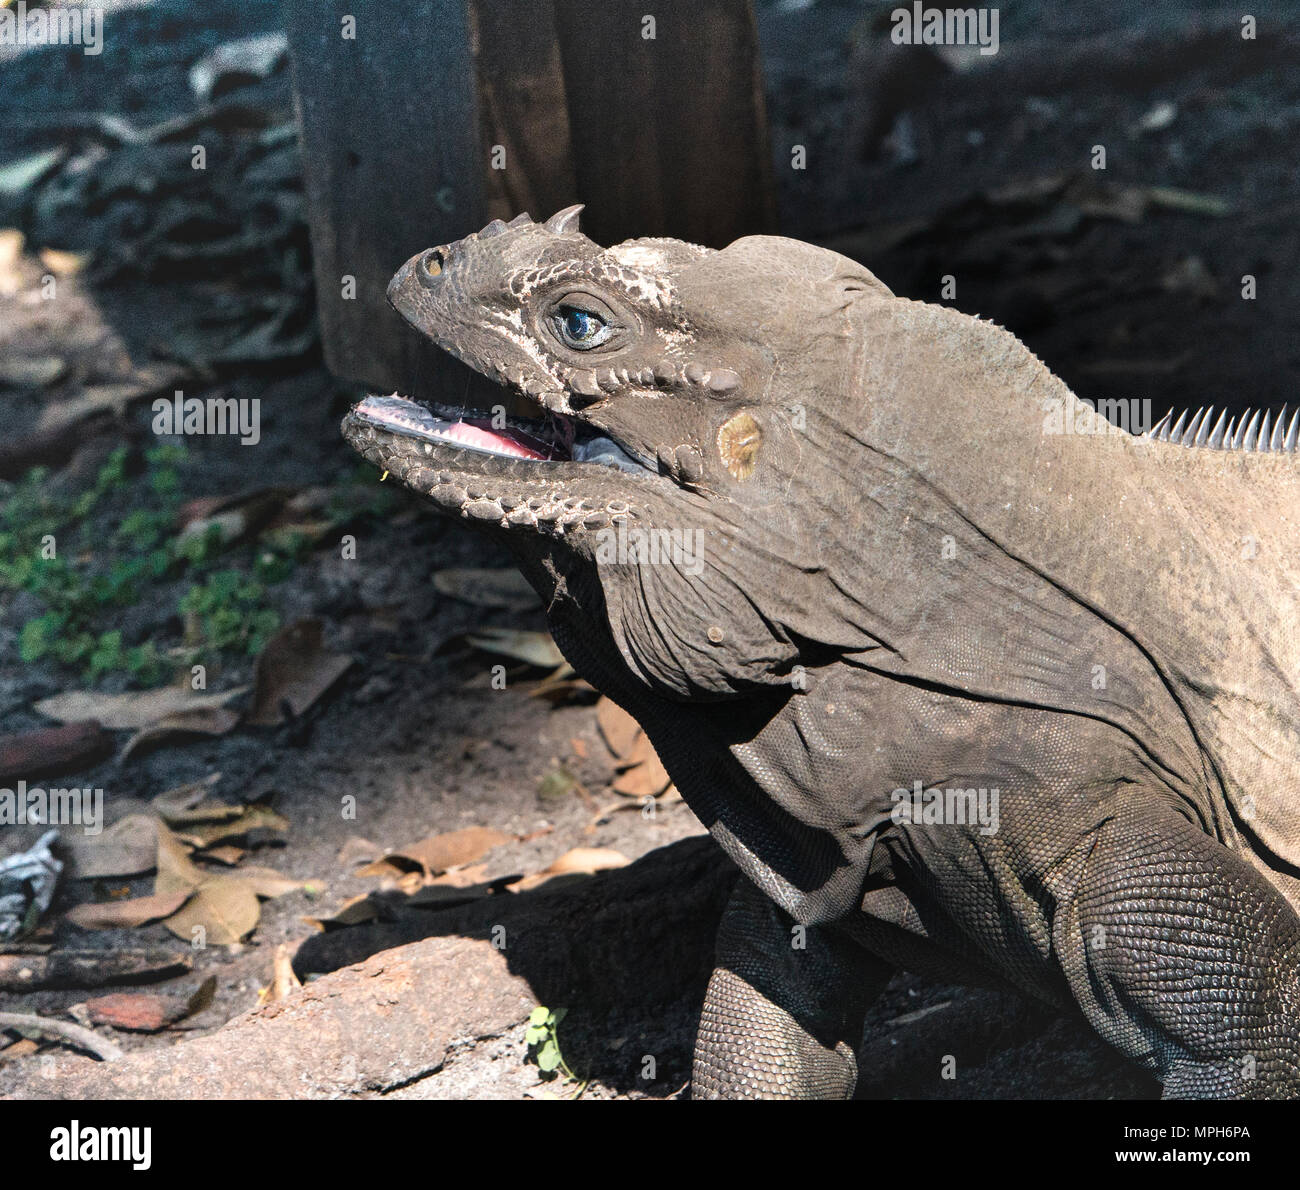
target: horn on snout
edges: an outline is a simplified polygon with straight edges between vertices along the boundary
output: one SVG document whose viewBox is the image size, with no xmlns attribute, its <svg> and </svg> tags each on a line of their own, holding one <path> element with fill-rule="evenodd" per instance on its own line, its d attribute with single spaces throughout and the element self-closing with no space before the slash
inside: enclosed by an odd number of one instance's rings
<svg viewBox="0 0 1300 1190">
<path fill-rule="evenodd" d="M 579 232 L 579 216 L 585 204 L 575 204 L 560 211 L 551 216 L 545 223 L 546 229 L 557 235 L 565 235 Z"/>
</svg>

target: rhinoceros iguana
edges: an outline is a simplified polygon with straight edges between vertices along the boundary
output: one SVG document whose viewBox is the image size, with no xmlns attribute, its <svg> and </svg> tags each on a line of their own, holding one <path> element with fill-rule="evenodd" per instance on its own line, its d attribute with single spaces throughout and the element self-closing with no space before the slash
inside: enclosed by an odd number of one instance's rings
<svg viewBox="0 0 1300 1190">
<path fill-rule="evenodd" d="M 540 225 L 523 216 L 413 257 L 390 283 L 392 305 L 439 346 L 538 406 L 530 421 L 373 396 L 347 415 L 343 432 L 357 451 L 447 512 L 500 536 L 543 598 L 555 639 L 575 668 L 641 722 L 688 803 L 747 877 L 724 916 L 695 1049 L 694 1096 L 826 1097 L 851 1095 L 865 1008 L 895 968 L 1013 986 L 1042 1001 L 1077 1007 L 1103 1038 L 1161 1079 L 1167 1097 L 1282 1097 L 1300 1092 L 1300 469 L 1296 417 L 1167 419 L 1142 437 L 1114 430 L 1006 330 L 948 308 L 898 298 L 861 265 L 784 237 L 747 237 L 717 251 L 668 239 L 636 239 L 604 250 L 581 233 L 574 207 Z"/>
</svg>

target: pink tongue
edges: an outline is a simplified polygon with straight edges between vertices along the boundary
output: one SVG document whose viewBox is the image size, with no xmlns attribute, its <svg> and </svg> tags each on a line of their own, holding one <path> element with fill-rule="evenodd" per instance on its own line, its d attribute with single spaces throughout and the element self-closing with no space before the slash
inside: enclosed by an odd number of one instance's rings
<svg viewBox="0 0 1300 1190">
<path fill-rule="evenodd" d="M 466 422 L 457 422 L 441 432 L 441 437 L 462 443 L 467 446 L 499 451 L 516 457 L 541 460 L 546 459 L 547 455 L 511 435 L 488 429 Z"/>
</svg>

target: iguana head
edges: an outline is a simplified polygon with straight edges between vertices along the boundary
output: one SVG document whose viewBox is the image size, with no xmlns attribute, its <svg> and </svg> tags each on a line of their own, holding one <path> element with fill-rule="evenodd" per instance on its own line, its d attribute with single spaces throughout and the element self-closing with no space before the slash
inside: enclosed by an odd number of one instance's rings
<svg viewBox="0 0 1300 1190">
<path fill-rule="evenodd" d="M 817 522 L 828 510 L 810 491 L 835 492 L 837 484 L 816 481 L 819 447 L 806 434 L 810 411 L 848 362 L 848 306 L 865 294 L 890 296 L 870 273 L 840 256 L 792 240 L 750 236 L 719 252 L 669 239 L 637 239 L 604 249 L 580 233 L 576 206 L 539 225 L 525 215 L 415 256 L 392 278 L 388 299 L 407 320 L 448 352 L 536 406 L 532 419 L 413 403 L 396 396 L 367 398 L 351 411 L 342 428 L 355 449 L 445 510 L 505 535 L 524 556 L 551 560 L 550 571 L 585 569 L 598 596 L 621 654 L 642 677 L 677 694 L 722 693 L 781 681 L 798 656 L 798 619 L 813 595 L 799 581 L 817 570 Z"/>
</svg>

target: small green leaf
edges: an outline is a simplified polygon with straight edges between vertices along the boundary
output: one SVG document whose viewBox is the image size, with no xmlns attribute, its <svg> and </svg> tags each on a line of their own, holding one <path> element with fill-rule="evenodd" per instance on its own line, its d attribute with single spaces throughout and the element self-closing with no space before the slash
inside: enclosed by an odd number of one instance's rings
<svg viewBox="0 0 1300 1190">
<path fill-rule="evenodd" d="M 538 1052 L 537 1057 L 537 1066 L 544 1072 L 550 1073 L 557 1069 L 561 1060 L 560 1051 L 554 1039 L 548 1039 Z"/>
</svg>

